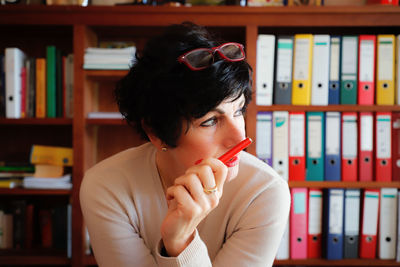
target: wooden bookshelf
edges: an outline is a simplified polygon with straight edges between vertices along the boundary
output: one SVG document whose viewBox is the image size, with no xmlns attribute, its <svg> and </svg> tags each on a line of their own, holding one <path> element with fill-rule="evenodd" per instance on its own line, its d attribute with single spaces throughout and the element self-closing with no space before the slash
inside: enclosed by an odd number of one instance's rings
<svg viewBox="0 0 400 267">
<path fill-rule="evenodd" d="M 82 70 L 85 47 L 96 46 L 100 40 L 119 40 L 134 41 L 140 51 L 148 38 L 162 30 L 167 25 L 189 21 L 204 25 L 228 40 L 245 43 L 247 58 L 255 72 L 256 60 L 256 42 L 258 34 L 292 34 L 299 33 L 352 34 L 383 33 L 400 34 L 400 7 L 387 6 L 339 7 L 254 7 L 220 6 L 177 7 L 157 6 L 121 6 L 111 7 L 91 6 L 87 7 L 69 6 L 38 6 L 8 5 L 0 7 L 0 35 L 8 37 L 0 39 L 0 49 L 7 47 L 18 46 L 32 56 L 43 57 L 45 45 L 54 44 L 66 52 L 74 54 L 74 119 L 8 119 L 0 118 L 0 135 L 2 135 L 0 157 L 10 156 L 13 160 L 22 158 L 24 154 L 29 153 L 29 145 L 33 142 L 42 142 L 57 145 L 74 146 L 73 190 L 44 190 L 0 189 L 1 198 L 32 197 L 44 197 L 49 200 L 60 195 L 69 198 L 72 205 L 72 258 L 68 259 L 64 254 L 53 255 L 51 251 L 24 251 L 12 250 L 0 254 L 0 265 L 58 265 L 83 266 L 96 264 L 94 257 L 85 255 L 84 240 L 84 225 L 79 202 L 79 194 L 80 184 L 85 171 L 100 160 L 121 150 L 141 143 L 140 138 L 120 119 L 87 119 L 87 113 L 94 111 L 117 111 L 115 105 L 112 101 L 112 91 L 117 81 L 125 75 L 127 71 L 99 70 Z M 347 105 L 323 106 L 297 106 L 275 105 L 265 107 L 257 106 L 254 100 L 250 105 L 246 117 L 247 133 L 256 143 L 256 115 L 258 111 L 276 111 L 280 110 L 295 111 L 400 111 L 400 106 L 369 106 Z M 276 261 L 275 265 L 330 266 L 394 266 L 399 264 L 393 261 L 354 259 L 356 260 L 331 261 L 320 259 Z M 333 182 L 289 182 L 291 187 L 348 188 L 361 188 L 400 187 L 398 182 L 389 183 Z M 249 153 L 255 154 L 255 144 L 248 148 Z"/>
</svg>

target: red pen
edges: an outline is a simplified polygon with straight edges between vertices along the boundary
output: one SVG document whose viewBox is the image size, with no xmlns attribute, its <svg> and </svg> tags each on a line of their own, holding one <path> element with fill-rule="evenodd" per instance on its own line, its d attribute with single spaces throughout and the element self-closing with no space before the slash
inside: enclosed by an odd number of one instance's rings
<svg viewBox="0 0 400 267">
<path fill-rule="evenodd" d="M 252 143 L 252 139 L 248 137 L 247 138 L 243 140 L 236 145 L 231 149 L 218 158 L 221 161 L 226 165 L 227 163 L 228 162 L 241 151 L 247 147 Z"/>
<path fill-rule="evenodd" d="M 243 140 L 236 145 L 228 151 L 219 157 L 218 159 L 224 163 L 225 165 L 235 156 L 242 150 L 249 146 L 252 142 L 252 139 L 248 137 L 247 138 Z M 202 162 L 203 159 L 200 159 L 196 161 L 195 164 L 196 165 Z"/>
</svg>

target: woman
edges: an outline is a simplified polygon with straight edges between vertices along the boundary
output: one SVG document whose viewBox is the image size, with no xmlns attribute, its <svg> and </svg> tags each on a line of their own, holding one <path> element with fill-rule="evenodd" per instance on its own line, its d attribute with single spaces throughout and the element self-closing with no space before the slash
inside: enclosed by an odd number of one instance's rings
<svg viewBox="0 0 400 267">
<path fill-rule="evenodd" d="M 251 69 L 246 61 L 243 45 L 236 43 L 217 43 L 204 28 L 190 23 L 169 26 L 163 34 L 149 41 L 127 75 L 118 85 L 115 93 L 120 110 L 128 122 L 149 142 L 141 146 L 124 151 L 101 162 L 87 172 L 81 185 L 80 198 L 83 213 L 89 232 L 96 260 L 102 266 L 271 266 L 278 248 L 287 221 L 290 204 L 290 197 L 287 183 L 282 179 L 266 164 L 246 152 L 241 152 L 225 165 L 217 158 L 245 138 L 244 113 L 251 97 Z"/>
</svg>

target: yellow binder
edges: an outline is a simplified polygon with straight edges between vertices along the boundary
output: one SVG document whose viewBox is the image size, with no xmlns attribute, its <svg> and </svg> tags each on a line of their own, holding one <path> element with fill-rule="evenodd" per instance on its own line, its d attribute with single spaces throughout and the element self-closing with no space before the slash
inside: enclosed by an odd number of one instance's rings
<svg viewBox="0 0 400 267">
<path fill-rule="evenodd" d="M 73 166 L 73 150 L 72 148 L 53 146 L 32 145 L 30 160 L 32 164 L 46 164 L 64 166 Z"/>
<path fill-rule="evenodd" d="M 395 97 L 395 35 L 377 35 L 377 80 L 376 105 L 394 105 Z"/>
<path fill-rule="evenodd" d="M 292 105 L 311 105 L 311 83 L 312 61 L 313 34 L 296 34 L 295 36 L 293 71 L 292 96 Z"/>
</svg>

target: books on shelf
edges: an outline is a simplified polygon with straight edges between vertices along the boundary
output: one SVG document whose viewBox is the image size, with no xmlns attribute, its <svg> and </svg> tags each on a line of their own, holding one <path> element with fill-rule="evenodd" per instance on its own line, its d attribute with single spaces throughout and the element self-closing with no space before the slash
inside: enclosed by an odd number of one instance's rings
<svg viewBox="0 0 400 267">
<path fill-rule="evenodd" d="M 87 118 L 92 119 L 123 119 L 123 117 L 121 113 L 119 112 L 90 112 L 87 114 Z"/>
<path fill-rule="evenodd" d="M 129 46 L 131 47 L 117 48 L 104 48 L 90 47 L 85 50 L 84 61 L 83 69 L 100 69 L 123 70 L 127 70 L 135 60 L 136 46 Z"/>
<path fill-rule="evenodd" d="M 34 177 L 25 177 L 23 180 L 22 185 L 24 188 L 35 189 L 68 189 L 66 190 L 72 189 L 71 176 L 71 174 L 66 174 L 61 177 L 51 177 L 42 178 Z"/>
<path fill-rule="evenodd" d="M 5 64 L 0 64 L 0 117 L 15 118 L 58 118 L 63 117 L 68 118 L 72 118 L 73 114 L 73 54 L 65 55 L 56 46 L 50 45 L 45 48 L 46 56 L 42 58 L 35 58 L 31 57 L 18 48 L 10 47 L 5 49 L 5 55 L 0 57 L 0 61 L 3 60 Z"/>
</svg>

